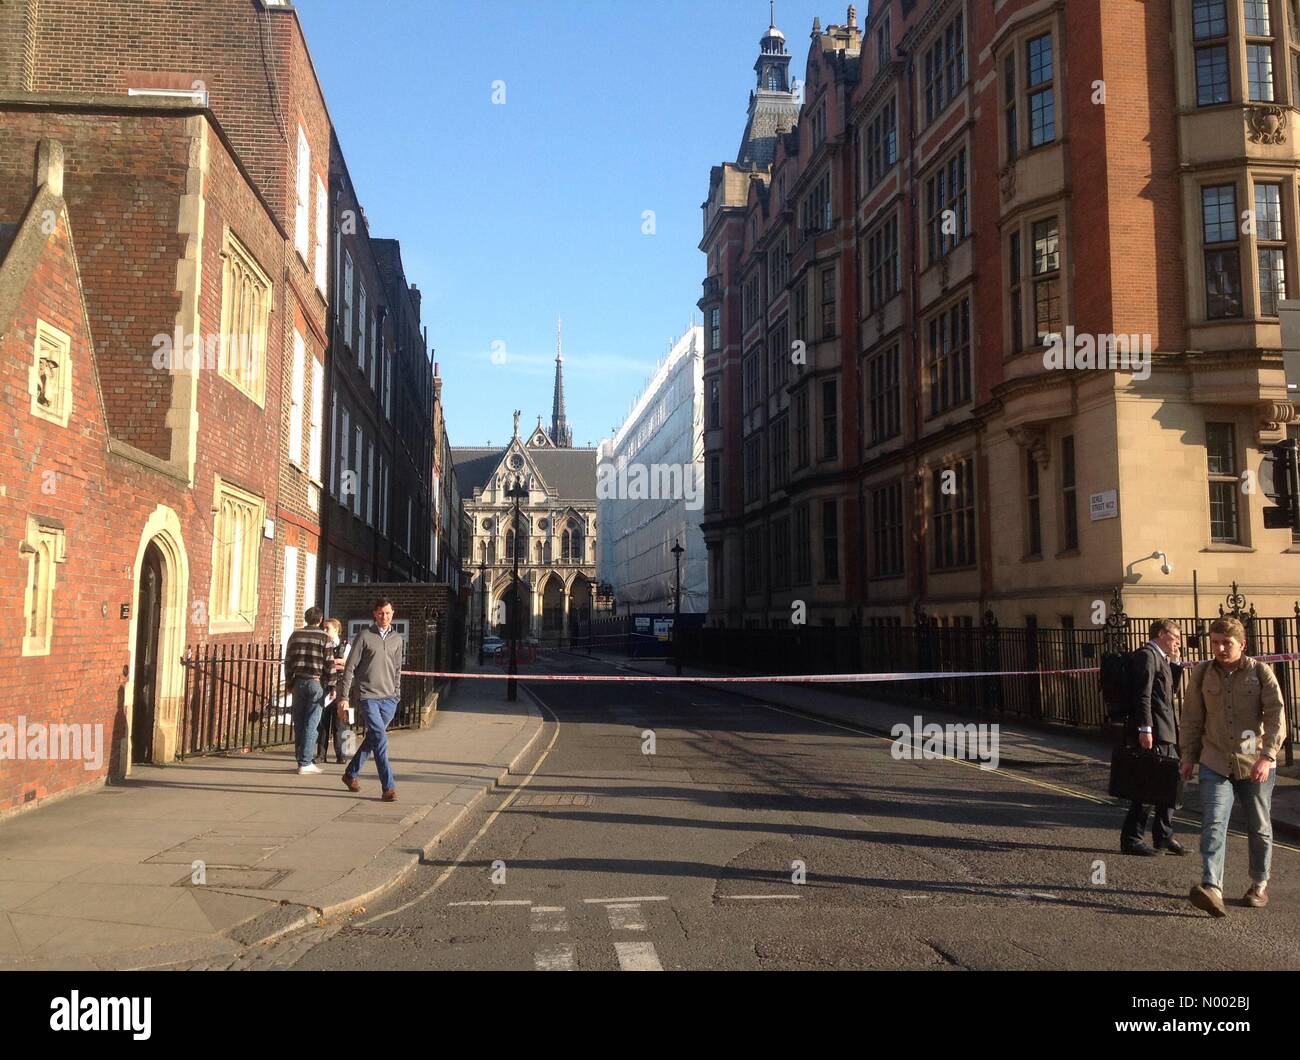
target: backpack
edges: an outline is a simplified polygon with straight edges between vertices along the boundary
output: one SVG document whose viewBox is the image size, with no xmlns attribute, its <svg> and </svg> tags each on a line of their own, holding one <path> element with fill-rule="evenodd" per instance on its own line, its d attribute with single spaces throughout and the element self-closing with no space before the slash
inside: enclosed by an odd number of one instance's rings
<svg viewBox="0 0 1300 1060">
<path fill-rule="evenodd" d="M 1102 654 L 1099 672 L 1102 697 L 1108 720 L 1114 723 L 1122 723 L 1131 715 L 1133 708 L 1133 687 L 1132 674 L 1135 652 Z"/>
</svg>

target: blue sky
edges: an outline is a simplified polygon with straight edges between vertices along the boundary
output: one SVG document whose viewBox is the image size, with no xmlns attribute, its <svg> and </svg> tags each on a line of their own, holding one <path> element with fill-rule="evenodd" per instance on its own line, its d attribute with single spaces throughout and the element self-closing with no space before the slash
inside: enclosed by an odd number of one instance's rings
<svg viewBox="0 0 1300 1060">
<path fill-rule="evenodd" d="M 705 264 L 698 247 L 710 165 L 734 159 L 743 129 L 753 64 L 769 20 L 767 0 L 297 0 L 318 73 L 373 235 L 400 239 L 409 277 L 423 292 L 423 318 L 440 367 L 448 424 L 453 445 L 503 444 L 511 435 L 511 410 L 522 408 L 524 428 L 550 419 L 556 315 L 564 317 L 566 402 L 575 445 L 595 444 L 619 424 L 672 341 L 695 319 Z M 812 18 L 842 23 L 848 3 L 827 8 L 781 0 L 776 21 L 789 39 L 794 75 L 802 79 Z M 504 82 L 505 104 L 492 103 L 494 82 Z M 654 235 L 642 234 L 645 211 L 654 211 Z M 505 350 L 504 363 L 493 363 L 492 350 Z"/>
</svg>

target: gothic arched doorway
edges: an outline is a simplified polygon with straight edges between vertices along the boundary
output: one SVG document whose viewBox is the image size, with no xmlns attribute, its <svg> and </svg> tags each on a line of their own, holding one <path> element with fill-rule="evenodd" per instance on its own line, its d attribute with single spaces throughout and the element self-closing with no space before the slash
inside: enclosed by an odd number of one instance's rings
<svg viewBox="0 0 1300 1060">
<path fill-rule="evenodd" d="M 156 543 L 151 541 L 146 548 L 141 566 L 136 617 L 136 635 L 130 749 L 130 761 L 135 764 L 152 763 L 155 721 L 158 704 L 159 651 L 160 643 L 164 558 Z"/>
</svg>

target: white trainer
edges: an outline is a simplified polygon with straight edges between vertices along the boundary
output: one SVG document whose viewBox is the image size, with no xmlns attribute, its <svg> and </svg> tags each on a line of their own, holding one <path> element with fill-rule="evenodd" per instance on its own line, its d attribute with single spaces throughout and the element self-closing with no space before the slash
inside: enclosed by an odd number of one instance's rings
<svg viewBox="0 0 1300 1060">
<path fill-rule="evenodd" d="M 321 774 L 322 770 L 318 766 L 313 763 L 308 765 L 299 767 L 297 771 L 299 775 Z"/>
</svg>

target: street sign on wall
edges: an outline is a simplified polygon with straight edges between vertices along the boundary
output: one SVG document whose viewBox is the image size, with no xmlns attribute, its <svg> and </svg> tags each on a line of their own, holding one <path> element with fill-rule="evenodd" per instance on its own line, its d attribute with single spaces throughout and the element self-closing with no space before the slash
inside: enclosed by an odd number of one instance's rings
<svg viewBox="0 0 1300 1060">
<path fill-rule="evenodd" d="M 1092 521 L 1096 521 L 1118 517 L 1118 490 L 1108 490 L 1090 495 L 1090 516 Z"/>
</svg>

